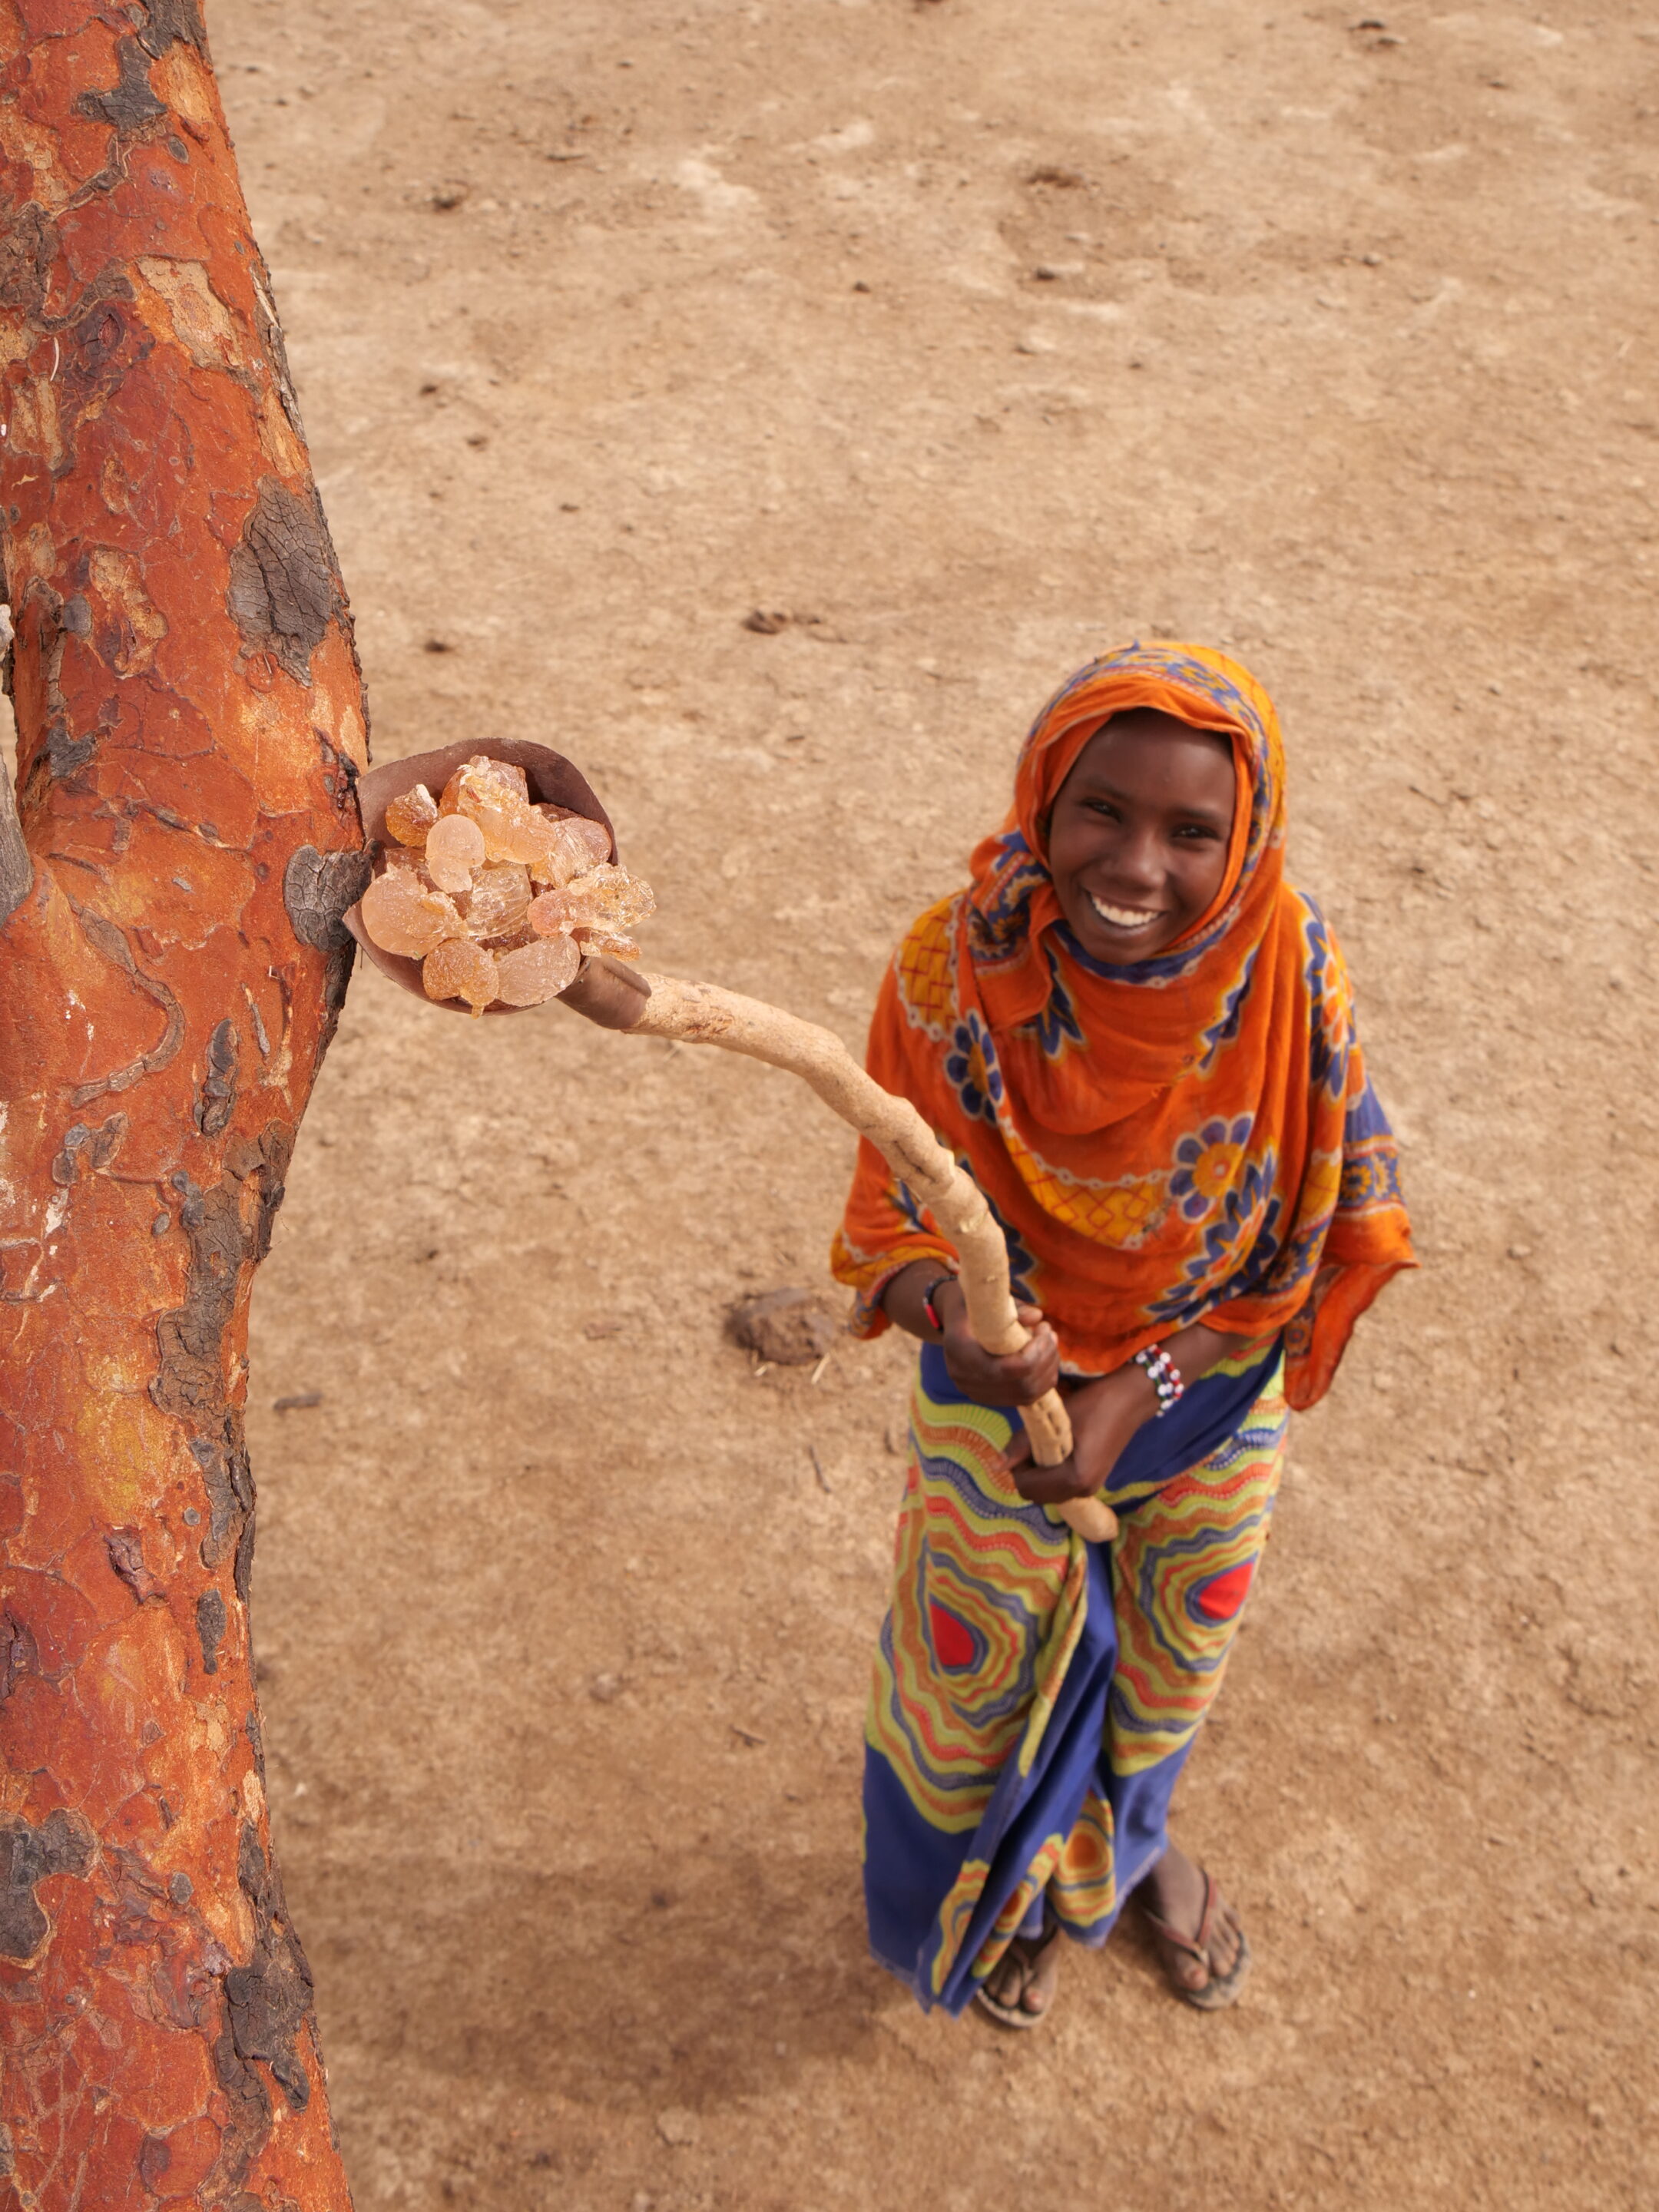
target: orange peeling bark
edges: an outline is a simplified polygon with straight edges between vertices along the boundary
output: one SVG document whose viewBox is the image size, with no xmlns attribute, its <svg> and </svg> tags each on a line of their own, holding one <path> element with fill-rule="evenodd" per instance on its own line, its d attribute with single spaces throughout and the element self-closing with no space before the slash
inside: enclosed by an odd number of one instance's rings
<svg viewBox="0 0 1659 2212">
<path fill-rule="evenodd" d="M 270 1852 L 246 1617 L 254 1500 L 243 1431 L 247 1305 L 301 1117 L 348 977 L 351 946 L 338 920 L 365 880 L 355 777 L 367 759 L 363 700 L 343 592 L 313 485 L 264 265 L 252 240 L 194 0 L 0 0 L 0 528 L 14 625 L 19 799 L 0 794 L 0 2173 L 31 2212 L 198 2206 L 205 2212 L 328 2212 L 349 2202 L 328 2116 L 307 1971 Z"/>
</svg>

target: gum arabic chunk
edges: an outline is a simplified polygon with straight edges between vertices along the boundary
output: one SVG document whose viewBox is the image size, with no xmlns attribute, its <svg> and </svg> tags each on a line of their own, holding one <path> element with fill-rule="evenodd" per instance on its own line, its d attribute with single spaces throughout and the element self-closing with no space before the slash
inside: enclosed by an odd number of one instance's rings
<svg viewBox="0 0 1659 2212">
<path fill-rule="evenodd" d="M 393 798 L 387 805 L 385 817 L 386 833 L 401 846 L 419 848 L 424 844 L 428 832 L 439 818 L 437 805 L 425 784 L 417 783 L 408 792 Z"/>
<path fill-rule="evenodd" d="M 538 1005 L 558 995 L 574 980 L 580 966 L 581 957 L 571 939 L 562 936 L 538 939 L 524 948 L 506 952 L 498 962 L 498 995 L 504 1003 L 516 1006 Z"/>
<path fill-rule="evenodd" d="M 465 809 L 461 805 L 461 793 L 469 782 L 498 786 L 505 796 L 516 797 L 520 802 L 528 803 L 528 785 L 526 772 L 515 765 L 481 753 L 471 757 L 452 774 L 439 800 L 439 812 L 446 816 Z"/>
<path fill-rule="evenodd" d="M 544 891 L 532 901 L 529 911 L 532 926 L 543 935 L 584 928 L 623 933 L 655 910 L 654 896 L 647 884 L 621 866 L 604 861 L 561 887 Z"/>
<path fill-rule="evenodd" d="M 486 854 L 485 837 L 477 823 L 461 813 L 441 817 L 428 834 L 425 849 L 426 866 L 434 881 L 442 891 L 456 894 L 471 890 L 474 869 L 483 866 Z"/>
<path fill-rule="evenodd" d="M 523 866 L 508 862 L 495 862 L 478 866 L 472 878 L 472 888 L 465 915 L 466 933 L 476 941 L 484 942 L 508 939 L 525 932 L 532 890 L 529 871 Z"/>
<path fill-rule="evenodd" d="M 364 928 L 373 942 L 385 951 L 406 957 L 424 957 L 447 940 L 462 937 L 464 927 L 453 901 L 430 886 L 418 869 L 398 866 L 374 879 L 364 892 L 361 909 Z"/>
<path fill-rule="evenodd" d="M 495 958 L 482 946 L 464 938 L 441 944 L 424 961 L 422 981 L 428 998 L 435 1000 L 459 999 L 468 1004 L 476 1018 L 498 996 L 499 970 Z"/>
</svg>

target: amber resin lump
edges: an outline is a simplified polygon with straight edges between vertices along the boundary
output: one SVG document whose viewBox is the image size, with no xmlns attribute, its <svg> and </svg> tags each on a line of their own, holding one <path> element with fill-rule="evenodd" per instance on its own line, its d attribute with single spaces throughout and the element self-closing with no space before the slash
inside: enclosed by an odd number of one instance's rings
<svg viewBox="0 0 1659 2212">
<path fill-rule="evenodd" d="M 460 1001 L 479 1016 L 491 1005 L 520 1007 L 544 1003 L 569 987 L 585 957 L 600 954 L 636 959 L 639 949 L 626 932 L 655 909 L 650 887 L 608 860 L 611 837 L 602 824 L 562 807 L 532 800 L 523 769 L 480 753 L 455 770 L 437 800 L 422 783 L 388 802 L 381 867 L 361 902 L 362 926 L 372 943 L 390 952 L 422 960 L 423 988 L 434 1001 Z"/>
</svg>

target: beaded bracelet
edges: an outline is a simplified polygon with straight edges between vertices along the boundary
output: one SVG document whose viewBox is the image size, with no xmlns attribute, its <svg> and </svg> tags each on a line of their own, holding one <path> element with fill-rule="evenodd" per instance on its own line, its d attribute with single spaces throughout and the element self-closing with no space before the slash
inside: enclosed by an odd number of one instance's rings
<svg viewBox="0 0 1659 2212">
<path fill-rule="evenodd" d="M 924 1313 L 930 1325 L 944 1334 L 945 1325 L 934 1304 L 934 1293 L 947 1282 L 955 1282 L 957 1279 L 954 1272 L 947 1271 L 932 1279 L 924 1290 L 922 1302 Z"/>
<path fill-rule="evenodd" d="M 1133 1356 L 1133 1363 L 1140 1366 L 1152 1382 L 1159 1401 L 1156 1418 L 1161 1418 L 1184 1395 L 1185 1385 L 1179 1369 L 1163 1346 L 1152 1346 L 1138 1351 Z"/>
</svg>

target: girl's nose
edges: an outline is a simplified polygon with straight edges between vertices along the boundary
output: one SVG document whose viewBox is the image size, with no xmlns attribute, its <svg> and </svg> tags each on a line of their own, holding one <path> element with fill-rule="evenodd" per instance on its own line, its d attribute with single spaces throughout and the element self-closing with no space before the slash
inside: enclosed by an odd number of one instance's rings
<svg viewBox="0 0 1659 2212">
<path fill-rule="evenodd" d="M 1116 868 L 1127 889 L 1132 887 L 1150 892 L 1157 890 L 1164 878 L 1157 832 L 1150 827 L 1131 834 L 1119 848 Z"/>
</svg>

